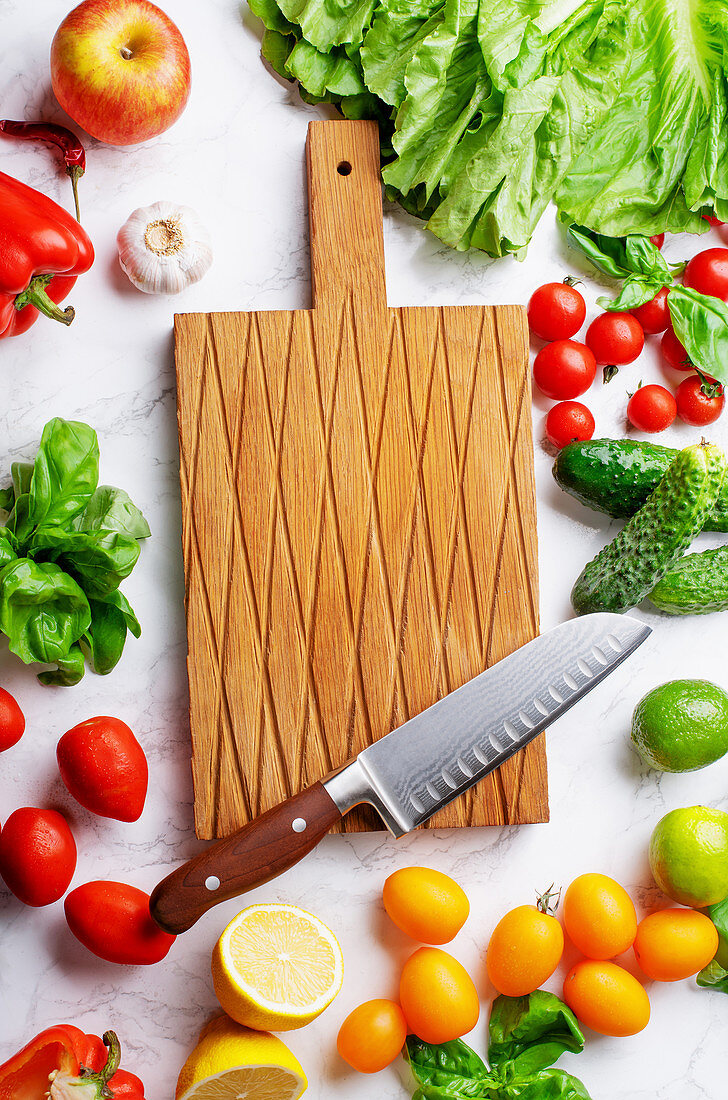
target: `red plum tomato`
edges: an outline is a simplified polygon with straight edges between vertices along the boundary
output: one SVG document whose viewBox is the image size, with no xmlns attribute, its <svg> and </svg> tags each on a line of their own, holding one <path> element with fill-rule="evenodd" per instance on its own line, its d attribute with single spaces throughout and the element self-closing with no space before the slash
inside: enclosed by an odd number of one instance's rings
<svg viewBox="0 0 728 1100">
<path fill-rule="evenodd" d="M 694 375 L 681 382 L 676 391 L 677 415 L 685 423 L 699 427 L 714 423 L 722 415 L 725 404 L 723 385 L 715 385 L 707 380 L 704 384 L 699 375 Z"/>
<path fill-rule="evenodd" d="M 617 312 L 605 312 L 596 318 L 589 327 L 586 334 L 586 343 L 593 353 L 598 364 L 603 365 L 626 365 L 636 360 L 644 347 L 644 332 L 640 323 L 631 313 Z"/>
<path fill-rule="evenodd" d="M 639 430 L 648 433 L 655 433 L 663 431 L 673 423 L 677 414 L 677 404 L 675 398 L 665 387 L 655 384 L 640 387 L 632 396 L 628 404 L 627 415 L 631 424 Z"/>
<path fill-rule="evenodd" d="M 24 807 L 14 811 L 7 820 L 0 835 L 0 872 L 7 886 L 20 901 L 29 906 L 41 907 L 59 900 L 67 890 L 76 868 L 77 849 L 71 830 L 64 816 L 55 810 L 30 807 Z"/>
<path fill-rule="evenodd" d="M 705 250 L 699 253 L 688 262 L 684 275 L 684 284 L 701 293 L 728 300 L 728 249 L 718 247 Z"/>
<path fill-rule="evenodd" d="M 570 340 L 557 340 L 541 349 L 534 360 L 534 379 L 538 387 L 546 396 L 556 400 L 573 399 L 585 393 L 593 383 L 596 373 L 596 362 L 593 354 L 586 345 Z"/>
<path fill-rule="evenodd" d="M 15 745 L 23 735 L 25 728 L 25 719 L 23 713 L 14 697 L 6 690 L 0 687 L 0 753 Z"/>
<path fill-rule="evenodd" d="M 668 295 L 668 288 L 664 287 L 652 299 L 640 306 L 630 311 L 640 324 L 644 332 L 648 334 L 654 334 L 662 332 L 670 326 L 671 320 L 667 299 Z"/>
<path fill-rule="evenodd" d="M 664 333 L 661 342 L 661 353 L 663 358 L 667 365 L 676 370 L 685 372 L 692 370 L 692 364 L 687 351 L 676 335 L 672 327 L 668 327 Z"/>
<path fill-rule="evenodd" d="M 581 327 L 586 317 L 586 306 L 583 296 L 568 282 L 552 282 L 543 285 L 534 292 L 528 303 L 528 321 L 531 332 L 545 340 L 551 341 L 571 338 Z"/>
<path fill-rule="evenodd" d="M 545 431 L 548 439 L 556 448 L 561 448 L 574 441 L 583 441 L 590 440 L 593 436 L 595 428 L 594 417 L 588 408 L 582 403 L 573 401 L 563 401 L 552 407 L 546 418 Z"/>
</svg>

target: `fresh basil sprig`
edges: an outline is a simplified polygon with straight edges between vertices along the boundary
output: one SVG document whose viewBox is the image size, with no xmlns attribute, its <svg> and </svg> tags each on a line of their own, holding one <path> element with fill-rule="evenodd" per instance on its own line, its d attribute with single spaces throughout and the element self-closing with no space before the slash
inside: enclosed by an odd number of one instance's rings
<svg viewBox="0 0 728 1100">
<path fill-rule="evenodd" d="M 584 227 L 573 224 L 561 216 L 561 222 L 565 225 L 569 242 L 585 255 L 597 270 L 624 283 L 621 291 L 616 299 L 601 298 L 597 299 L 598 304 L 609 311 L 627 311 L 636 308 L 652 299 L 664 287 L 674 286 L 674 278 L 684 270 L 685 263 L 669 264 L 655 244 L 647 237 L 639 235 L 615 238 L 594 232 Z"/>
<path fill-rule="evenodd" d="M 412 1100 L 591 1100 L 582 1082 L 563 1070 L 552 1068 L 555 1061 L 566 1051 L 578 1053 L 584 1048 L 584 1038 L 574 1015 L 558 997 L 544 990 L 539 990 L 527 996 L 518 998 L 500 996 L 493 1002 L 489 1024 L 489 1069 L 474 1051 L 462 1040 L 436 1045 L 427 1044 L 415 1036 L 407 1037 L 406 1055 L 418 1086 Z"/>
<path fill-rule="evenodd" d="M 667 300 L 675 334 L 686 349 L 691 362 L 704 373 L 724 383 L 728 383 L 728 307 L 724 301 L 715 297 L 702 294 L 689 287 L 679 286 L 671 289 Z"/>
<path fill-rule="evenodd" d="M 11 485 L 0 491 L 0 508 L 8 515 L 0 531 L 0 630 L 7 635 L 10 649 L 27 664 L 39 662 L 56 666 L 39 674 L 41 683 L 69 686 L 83 678 L 86 658 L 97 673 L 109 673 L 121 656 L 128 631 L 139 638 L 140 624 L 118 586 L 131 572 L 139 556 L 139 541 L 151 534 L 146 519 L 123 490 L 99 485 L 99 454 L 96 433 L 88 425 L 56 418 L 45 425 L 35 463 L 14 463 L 11 468 Z"/>
<path fill-rule="evenodd" d="M 696 979 L 698 986 L 722 992 L 728 993 L 728 898 L 708 908 L 707 912 L 714 924 L 719 934 L 719 947 L 716 957 L 698 974 Z"/>
</svg>

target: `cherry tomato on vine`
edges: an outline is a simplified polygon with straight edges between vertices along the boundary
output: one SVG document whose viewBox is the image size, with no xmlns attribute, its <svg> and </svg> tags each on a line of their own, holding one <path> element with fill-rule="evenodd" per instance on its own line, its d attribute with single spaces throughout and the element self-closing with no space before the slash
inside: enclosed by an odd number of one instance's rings
<svg viewBox="0 0 728 1100">
<path fill-rule="evenodd" d="M 548 283 L 541 286 L 532 294 L 527 307 L 529 327 L 534 334 L 548 341 L 567 339 L 572 336 L 582 327 L 586 314 L 586 305 L 583 297 L 573 285 L 566 281 Z"/>
<path fill-rule="evenodd" d="M 595 428 L 594 416 L 584 404 L 574 401 L 564 401 L 553 406 L 546 417 L 545 430 L 548 439 L 556 448 L 561 448 L 574 441 L 581 441 L 590 440 L 593 436 Z"/>
<path fill-rule="evenodd" d="M 25 718 L 16 700 L 8 691 L 0 687 L 0 752 L 7 750 L 19 741 L 25 731 Z"/>
<path fill-rule="evenodd" d="M 40 907 L 53 903 L 63 896 L 69 885 L 76 867 L 77 849 L 71 830 L 64 816 L 57 811 L 31 807 L 24 807 L 14 811 L 8 818 L 0 835 L 0 873 L 9 889 L 26 905 Z"/>
<path fill-rule="evenodd" d="M 550 910 L 550 896 L 547 892 L 537 905 L 522 905 L 508 912 L 499 922 L 491 935 L 487 950 L 486 961 L 488 976 L 500 994 L 517 997 L 528 994 L 540 987 L 554 972 L 563 954 L 564 940 L 562 926 Z"/>
<path fill-rule="evenodd" d="M 663 431 L 673 423 L 677 414 L 677 404 L 675 398 L 665 387 L 653 383 L 639 388 L 631 397 L 627 409 L 627 415 L 630 422 L 638 430 L 649 433 L 655 433 Z"/>
<path fill-rule="evenodd" d="M 547 345 L 539 351 L 534 362 L 534 380 L 541 391 L 547 396 L 556 400 L 573 399 L 587 391 L 593 382 L 596 374 L 596 361 L 591 350 L 584 344 L 570 340 L 558 340 Z"/>
<path fill-rule="evenodd" d="M 696 374 L 684 380 L 678 387 L 676 393 L 677 415 L 684 422 L 693 426 L 704 426 L 715 422 L 723 412 L 725 404 L 725 399 L 723 386 L 708 380 L 704 381 L 700 376 Z"/>
<path fill-rule="evenodd" d="M 564 1000 L 581 1022 L 599 1033 L 612 1036 L 626 1036 L 635 1034 L 644 1029 L 650 1019 L 650 1005 L 648 996 L 641 984 L 628 972 L 613 962 L 584 959 L 572 967 L 565 980 L 563 990 Z"/>
<path fill-rule="evenodd" d="M 632 362 L 638 358 L 644 346 L 644 332 L 640 323 L 631 313 L 617 312 L 604 312 L 591 323 L 586 334 L 586 343 L 593 353 L 598 364 L 605 365 L 609 364 L 624 365 Z"/>
<path fill-rule="evenodd" d="M 407 1023 L 401 1008 L 397 1003 L 384 999 L 375 999 L 358 1006 L 346 1018 L 340 1028 L 337 1039 L 337 1048 L 340 1055 L 352 1068 L 362 1073 L 375 1073 L 387 1067 L 399 1054 L 405 1042 L 407 1033 Z"/>
<path fill-rule="evenodd" d="M 684 275 L 684 284 L 701 293 L 728 300 L 728 248 L 711 248 L 699 253 L 688 262 Z"/>
<path fill-rule="evenodd" d="M 664 333 L 661 342 L 661 353 L 663 358 L 668 365 L 674 369 L 681 371 L 689 371 L 693 369 L 687 350 L 677 337 L 672 327 L 668 327 Z"/>
<path fill-rule="evenodd" d="M 667 301 L 669 288 L 663 287 L 654 298 L 630 311 L 640 324 L 645 333 L 654 334 L 662 332 L 671 325 L 671 318 Z"/>
</svg>

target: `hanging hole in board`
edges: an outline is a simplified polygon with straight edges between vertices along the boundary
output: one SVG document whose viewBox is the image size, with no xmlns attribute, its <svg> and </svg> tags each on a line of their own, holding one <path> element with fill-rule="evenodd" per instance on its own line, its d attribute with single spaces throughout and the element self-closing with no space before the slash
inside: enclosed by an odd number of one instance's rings
<svg viewBox="0 0 728 1100">
<path fill-rule="evenodd" d="M 338 164 L 337 169 L 338 174 L 342 176 L 347 176 L 351 174 L 352 168 L 350 162 L 344 160 Z"/>
</svg>

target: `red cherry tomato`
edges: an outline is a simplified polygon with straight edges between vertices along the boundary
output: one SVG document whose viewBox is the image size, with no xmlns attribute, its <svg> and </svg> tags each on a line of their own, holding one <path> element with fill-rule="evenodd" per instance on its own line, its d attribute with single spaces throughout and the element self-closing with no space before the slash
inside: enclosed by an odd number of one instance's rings
<svg viewBox="0 0 728 1100">
<path fill-rule="evenodd" d="M 68 894 L 64 903 L 67 922 L 73 935 L 95 955 L 108 961 L 122 964 L 141 965 L 156 963 L 165 957 L 176 937 L 162 930 L 151 917 L 149 909 L 149 896 L 140 889 L 119 882 L 98 880 L 85 883 Z"/>
<path fill-rule="evenodd" d="M 586 334 L 586 343 L 593 353 L 598 364 L 624 365 L 632 362 L 638 358 L 644 346 L 644 332 L 639 322 L 631 313 L 617 312 L 605 312 L 596 318 L 589 327 Z"/>
<path fill-rule="evenodd" d="M 146 796 L 148 781 L 148 765 L 143 749 L 128 726 L 121 720 L 106 716 L 99 716 L 78 724 L 61 737 L 57 746 L 57 761 L 64 784 L 81 805 L 95 814 L 129 822 L 137 820 L 141 815 Z"/>
<path fill-rule="evenodd" d="M 694 426 L 703 426 L 715 422 L 722 414 L 725 404 L 725 398 L 722 386 L 708 382 L 704 383 L 699 375 L 693 375 L 680 383 L 676 392 L 677 414 L 682 421 Z"/>
<path fill-rule="evenodd" d="M 677 414 L 677 406 L 675 398 L 665 387 L 659 385 L 651 384 L 639 388 L 630 399 L 627 410 L 628 419 L 638 430 L 649 433 L 654 433 L 662 431 L 672 424 Z"/>
<path fill-rule="evenodd" d="M 581 441 L 590 440 L 593 436 L 595 428 L 594 418 L 589 409 L 583 403 L 572 401 L 563 401 L 552 407 L 546 418 L 545 430 L 548 440 L 556 447 L 561 448 L 574 441 Z"/>
<path fill-rule="evenodd" d="M 668 295 L 668 289 L 664 286 L 653 299 L 630 311 L 640 324 L 645 333 L 654 334 L 662 332 L 671 325 L 671 318 L 667 301 Z"/>
<path fill-rule="evenodd" d="M 586 307 L 584 299 L 580 292 L 567 282 L 552 282 L 543 285 L 534 292 L 528 304 L 528 320 L 531 331 L 536 335 L 548 341 L 567 339 L 572 336 L 582 327 L 586 314 Z"/>
<path fill-rule="evenodd" d="M 715 217 L 710 215 L 702 215 L 703 219 L 707 221 L 711 226 L 715 228 L 727 224 Z"/>
<path fill-rule="evenodd" d="M 689 371 L 693 369 L 687 350 L 677 337 L 672 327 L 668 327 L 663 336 L 661 342 L 661 350 L 662 356 L 666 363 L 674 369 L 681 371 Z"/>
<path fill-rule="evenodd" d="M 654 235 L 649 238 L 652 243 L 659 249 L 662 249 L 664 243 L 665 237 L 665 233 Z"/>
<path fill-rule="evenodd" d="M 0 687 L 0 752 L 7 750 L 19 741 L 25 731 L 25 718 L 17 702 L 9 692 Z"/>
<path fill-rule="evenodd" d="M 596 372 L 596 362 L 593 354 L 586 345 L 570 340 L 558 340 L 547 345 L 539 351 L 534 362 L 534 380 L 541 391 L 547 396 L 556 400 L 576 398 L 588 390 L 594 380 Z"/>
<path fill-rule="evenodd" d="M 55 810 L 25 807 L 15 810 L 6 821 L 0 837 L 0 872 L 8 888 L 26 905 L 40 907 L 53 903 L 63 896 L 69 885 L 76 867 L 77 848 L 70 828 L 64 816 Z"/>
<path fill-rule="evenodd" d="M 711 248 L 699 253 L 688 262 L 684 275 L 684 284 L 701 293 L 728 300 L 728 248 Z"/>
</svg>

